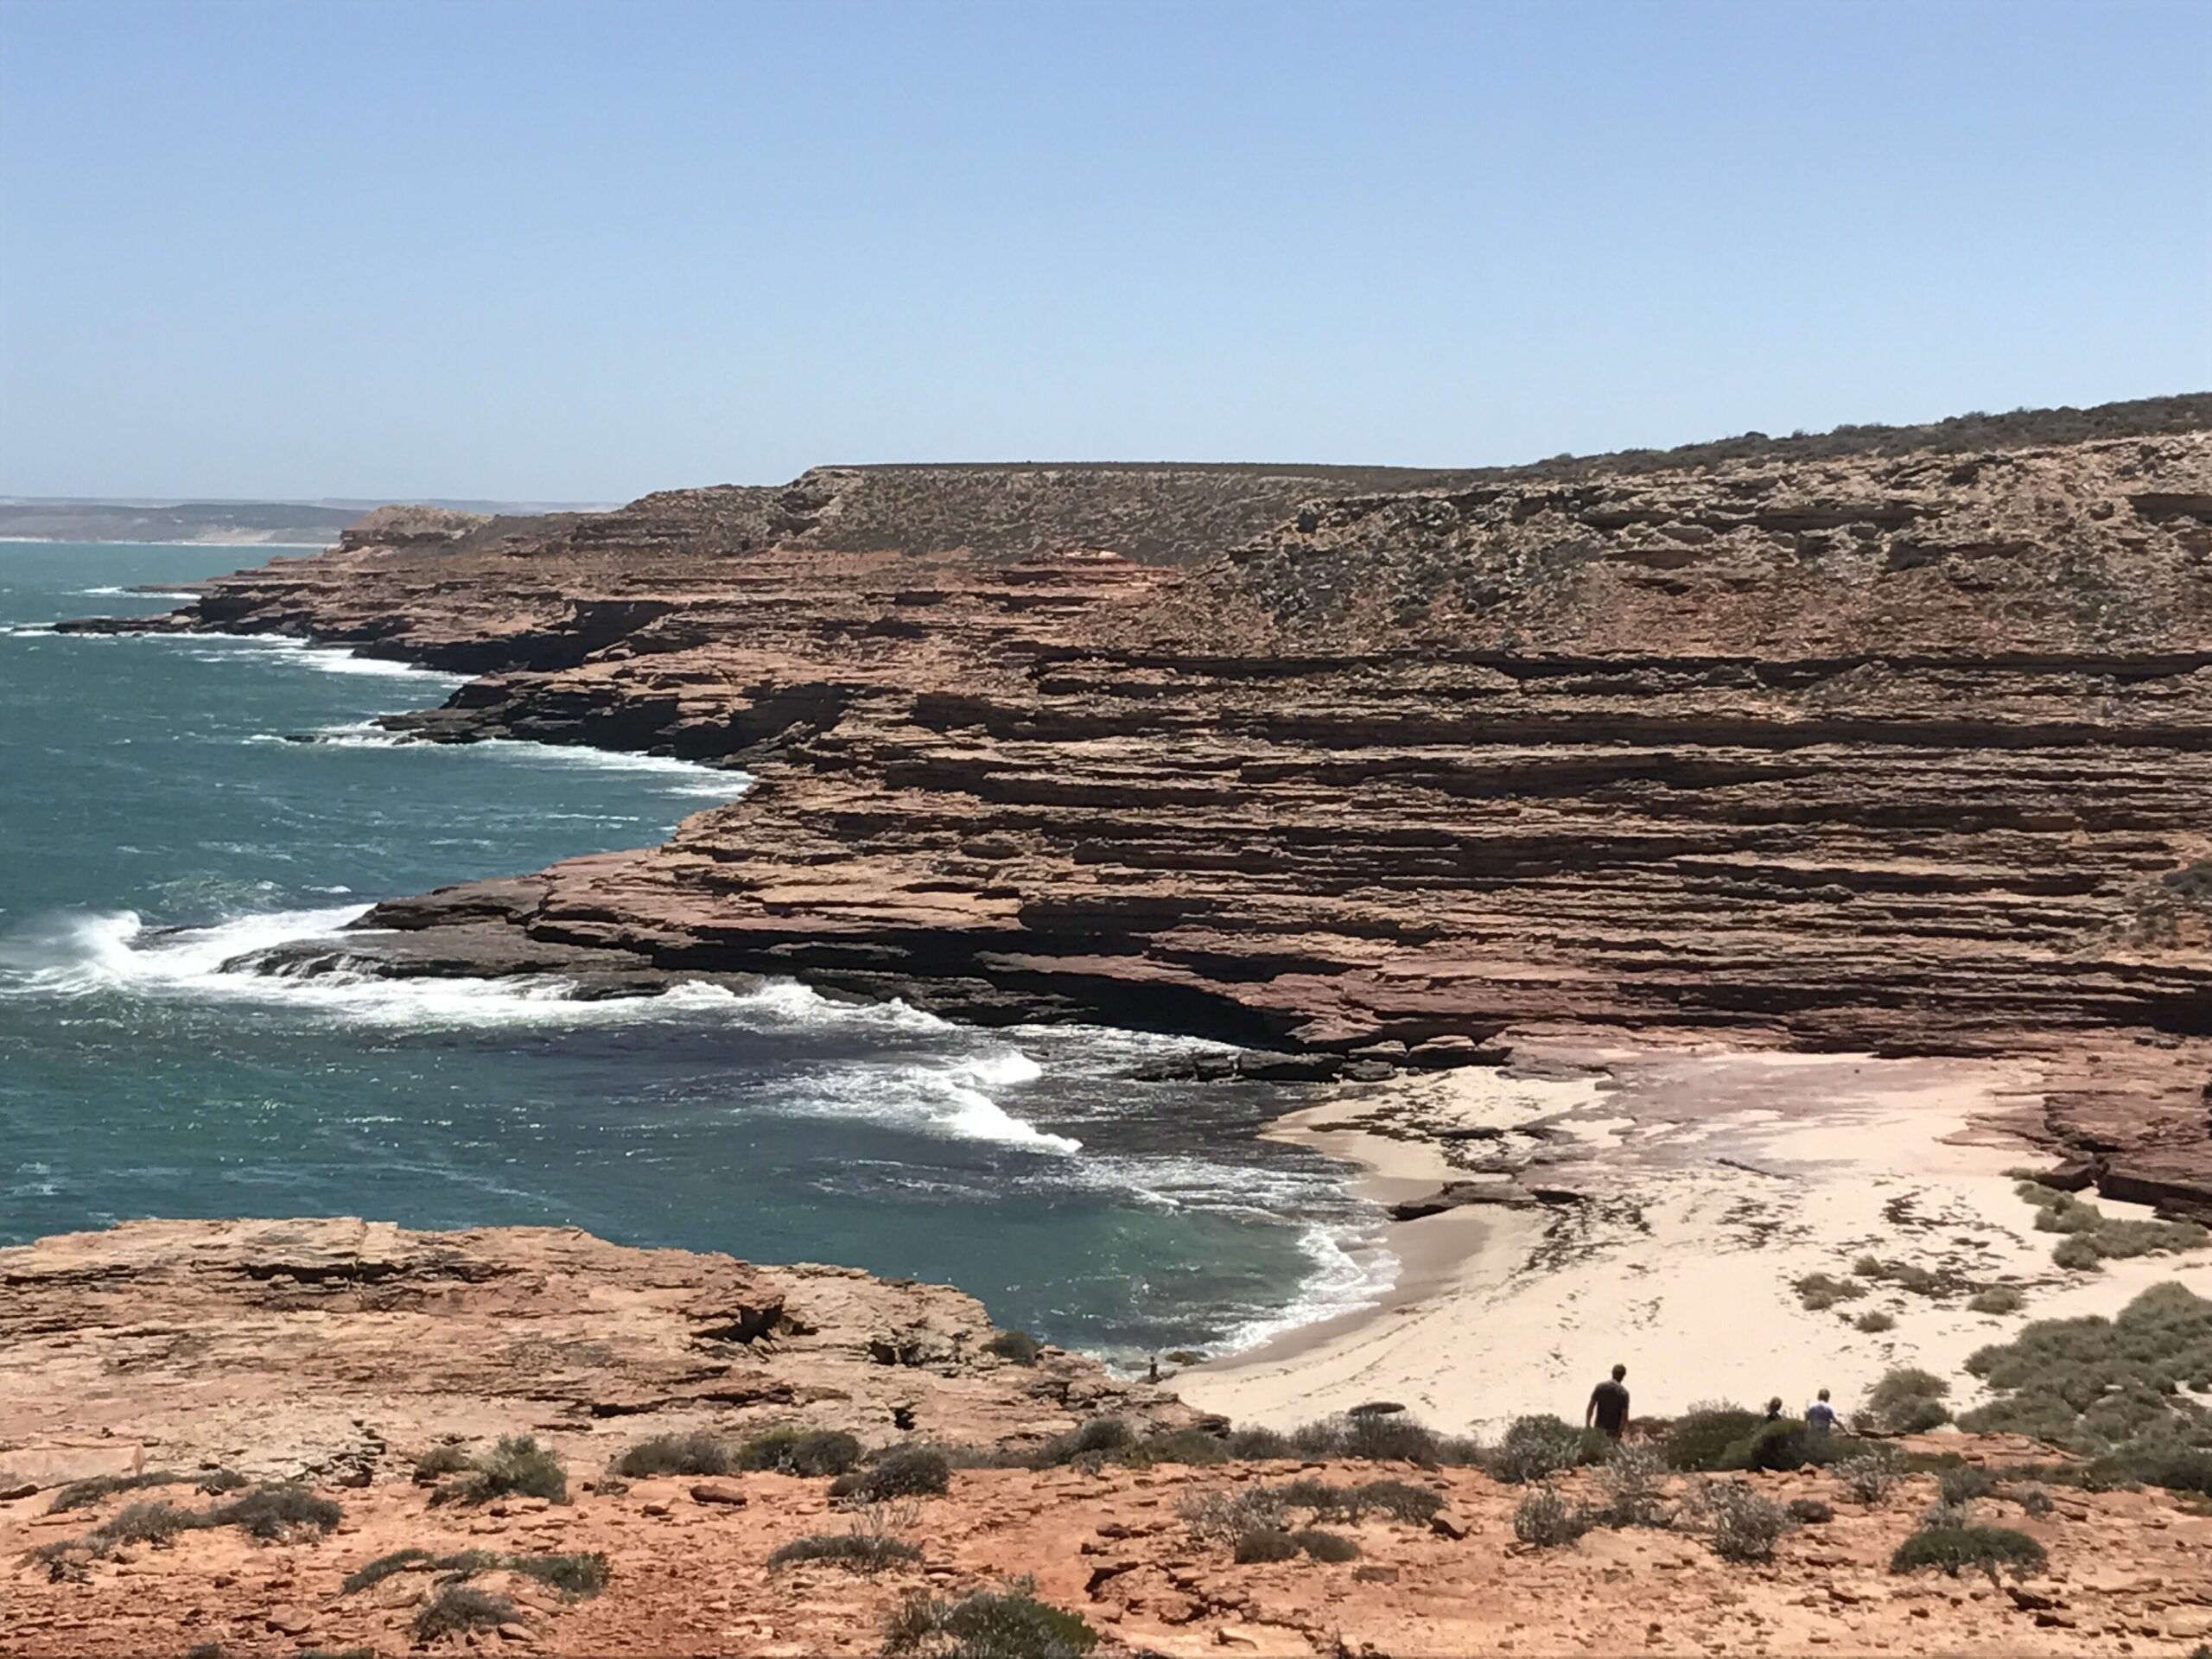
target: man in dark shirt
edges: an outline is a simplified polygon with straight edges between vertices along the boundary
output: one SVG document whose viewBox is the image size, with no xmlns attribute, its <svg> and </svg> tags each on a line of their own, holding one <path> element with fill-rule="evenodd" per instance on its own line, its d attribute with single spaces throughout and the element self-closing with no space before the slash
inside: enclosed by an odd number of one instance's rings
<svg viewBox="0 0 2212 1659">
<path fill-rule="evenodd" d="M 1586 1427 L 1594 1426 L 1613 1440 L 1621 1440 L 1629 1413 L 1630 1394 L 1624 1382 L 1626 1371 L 1625 1364 L 1614 1365 L 1610 1380 L 1602 1382 L 1593 1389 L 1586 1414 Z"/>
</svg>

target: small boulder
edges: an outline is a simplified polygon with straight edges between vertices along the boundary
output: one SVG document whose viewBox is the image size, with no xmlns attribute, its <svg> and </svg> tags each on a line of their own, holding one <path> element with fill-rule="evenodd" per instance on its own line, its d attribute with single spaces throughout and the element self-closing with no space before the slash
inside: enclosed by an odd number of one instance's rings
<svg viewBox="0 0 2212 1659">
<path fill-rule="evenodd" d="M 703 1504 L 742 1508 L 748 1502 L 744 1493 L 733 1487 L 709 1483 L 696 1484 L 690 1488 L 690 1495 L 694 1502 Z"/>
<path fill-rule="evenodd" d="M 313 1625 L 313 1617 L 308 1611 L 296 1605 L 281 1605 L 271 1610 L 264 1618 L 265 1627 L 273 1632 L 289 1637 L 304 1635 Z"/>
<path fill-rule="evenodd" d="M 1470 1535 L 1471 1529 L 1467 1523 L 1447 1510 L 1440 1510 L 1429 1517 L 1428 1526 L 1432 1533 L 1452 1541 L 1461 1541 Z"/>
</svg>

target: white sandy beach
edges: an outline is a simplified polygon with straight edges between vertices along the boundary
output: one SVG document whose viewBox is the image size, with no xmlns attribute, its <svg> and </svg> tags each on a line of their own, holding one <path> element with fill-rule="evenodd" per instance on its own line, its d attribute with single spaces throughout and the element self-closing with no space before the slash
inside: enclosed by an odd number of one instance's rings
<svg viewBox="0 0 2212 1659">
<path fill-rule="evenodd" d="M 2098 1274 L 2062 1270 L 2006 1170 L 2050 1160 L 2002 1127 L 2037 1095 L 2033 1073 L 1990 1063 L 1718 1050 L 1578 1052 L 1572 1059 L 1603 1071 L 1569 1081 L 1533 1080 L 1474 1068 L 1359 1089 L 1281 1120 L 1268 1130 L 1365 1165 L 1362 1191 L 1385 1202 L 1422 1197 L 1490 1156 L 1532 1160 L 1518 1184 L 1580 1193 L 1581 1202 L 1535 1209 L 1477 1205 L 1394 1226 L 1388 1246 L 1401 1262 L 1395 1287 L 1378 1306 L 1300 1330 L 1177 1379 L 1190 1402 L 1244 1422 L 1286 1427 L 1370 1401 L 1395 1401 L 1440 1430 L 1493 1432 L 1516 1414 L 1548 1410 L 1579 1420 L 1590 1388 L 1616 1361 L 1626 1363 L 1637 1414 L 1669 1414 L 1706 1400 L 1758 1403 L 1778 1393 L 1795 1410 L 1826 1385 L 1846 1412 L 1885 1371 L 1910 1363 L 1954 1377 L 1955 1404 L 1976 1398 L 1962 1362 L 2032 1319 L 2115 1312 L 2146 1285 L 2175 1279 L 2212 1295 L 2212 1250 L 2110 1262 Z M 1825 1313 L 1802 1307 L 1793 1281 L 1818 1271 L 1842 1279 L 1866 1254 L 2024 1293 L 2024 1309 L 2004 1318 L 1967 1312 L 1964 1292 L 1933 1299 L 1883 1284 Z M 1852 1321 L 1874 1309 L 1894 1316 L 1893 1330 L 1862 1333 Z M 2147 1208 L 2094 1199 L 2109 1215 L 2147 1217 Z"/>
</svg>

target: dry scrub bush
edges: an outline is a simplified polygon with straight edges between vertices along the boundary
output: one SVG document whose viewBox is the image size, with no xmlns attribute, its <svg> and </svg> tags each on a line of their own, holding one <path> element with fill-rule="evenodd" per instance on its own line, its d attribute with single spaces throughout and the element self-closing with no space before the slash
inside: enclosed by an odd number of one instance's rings
<svg viewBox="0 0 2212 1659">
<path fill-rule="evenodd" d="M 451 1584 L 440 1590 L 419 1611 L 413 1623 L 413 1633 L 417 1643 L 427 1643 L 446 1635 L 464 1635 L 475 1630 L 491 1630 L 518 1619 L 518 1611 L 510 1600 L 459 1584 Z"/>
<path fill-rule="evenodd" d="M 978 1592 L 953 1602 L 918 1595 L 900 1605 L 887 1626 L 884 1652 L 890 1656 L 917 1655 L 930 1659 L 1078 1659 L 1097 1644 L 1098 1636 L 1080 1617 L 1036 1599 L 1033 1579 L 1012 1580 L 999 1592 Z"/>
<path fill-rule="evenodd" d="M 1834 1472 L 1855 1500 L 1863 1504 L 1874 1504 L 1885 1497 L 1905 1471 L 1905 1459 L 1891 1447 L 1876 1446 L 1834 1465 Z"/>
<path fill-rule="evenodd" d="M 919 1446 L 894 1446 L 882 1452 L 868 1465 L 837 1478 L 829 1490 L 833 1499 L 862 1502 L 941 1495 L 950 1489 L 950 1463 L 944 1452 L 934 1447 Z"/>
<path fill-rule="evenodd" d="M 567 1501 L 566 1474 L 558 1459 L 529 1435 L 503 1437 L 489 1450 L 467 1459 L 463 1466 L 467 1472 L 436 1488 L 429 1499 L 434 1505 L 449 1503 L 479 1503 L 512 1493 L 543 1497 L 553 1502 Z"/>
<path fill-rule="evenodd" d="M 1516 1510 L 1513 1521 L 1514 1534 L 1520 1541 L 1541 1548 L 1573 1543 L 1589 1529 L 1592 1522 L 1586 1512 L 1547 1483 L 1538 1484 L 1522 1499 Z"/>
<path fill-rule="evenodd" d="M 1730 1481 L 1705 1483 L 1695 1493 L 1694 1505 L 1714 1553 L 1724 1560 L 1741 1563 L 1762 1562 L 1771 1559 L 1777 1543 L 1790 1524 L 1785 1511 L 1745 1484 Z"/>
<path fill-rule="evenodd" d="M 1605 1497 L 1604 1523 L 1613 1526 L 1662 1526 L 1665 1523 L 1664 1483 L 1669 1471 L 1664 1457 L 1655 1447 L 1625 1445 L 1616 1447 L 1599 1479 Z"/>
<path fill-rule="evenodd" d="M 2046 1552 L 2035 1540 L 2014 1529 L 1947 1522 L 1923 1527 L 1903 1542 L 1891 1556 L 1891 1571 L 1899 1573 L 1936 1568 L 1955 1578 L 1962 1569 L 1974 1568 L 1985 1572 L 1994 1585 L 2002 1568 L 2018 1578 L 2043 1569 L 2047 1560 Z"/>
</svg>

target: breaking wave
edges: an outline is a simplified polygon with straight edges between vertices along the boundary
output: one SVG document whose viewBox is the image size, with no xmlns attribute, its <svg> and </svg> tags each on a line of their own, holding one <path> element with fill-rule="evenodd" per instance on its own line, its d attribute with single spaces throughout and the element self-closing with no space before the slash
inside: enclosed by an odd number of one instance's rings
<svg viewBox="0 0 2212 1659">
<path fill-rule="evenodd" d="M 657 995 L 610 998 L 580 995 L 575 983 L 550 975 L 509 977 L 397 977 L 340 965 L 309 973 L 257 972 L 238 960 L 283 944 L 343 944 L 346 929 L 371 908 L 355 905 L 257 913 L 204 928 L 152 929 L 134 912 L 59 918 L 0 943 L 0 995 L 73 999 L 106 995 L 160 995 L 271 1004 L 304 1016 L 410 1031 L 721 1024 L 748 1030 L 825 1030 L 968 1039 L 969 1033 L 899 1001 L 868 1003 L 836 1001 L 790 981 L 741 990 L 706 981 L 680 981 Z M 928 1060 L 857 1060 L 833 1066 L 788 1105 L 804 1115 L 865 1117 L 891 1126 L 1059 1155 L 1080 1151 L 1078 1139 L 1043 1130 L 1007 1111 L 987 1091 L 1037 1079 L 1043 1069 L 1018 1050 L 1004 1049 Z"/>
<path fill-rule="evenodd" d="M 319 728 L 298 737 L 274 732 L 255 734 L 241 741 L 266 745 L 308 741 L 327 747 L 408 750 L 446 753 L 466 752 L 498 760 L 526 758 L 535 764 L 627 774 L 649 779 L 660 794 L 730 801 L 742 795 L 753 781 L 751 775 L 735 768 L 719 767 L 677 758 L 624 751 L 613 751 L 509 738 L 464 745 L 432 745 L 385 728 L 373 718 Z"/>
</svg>

